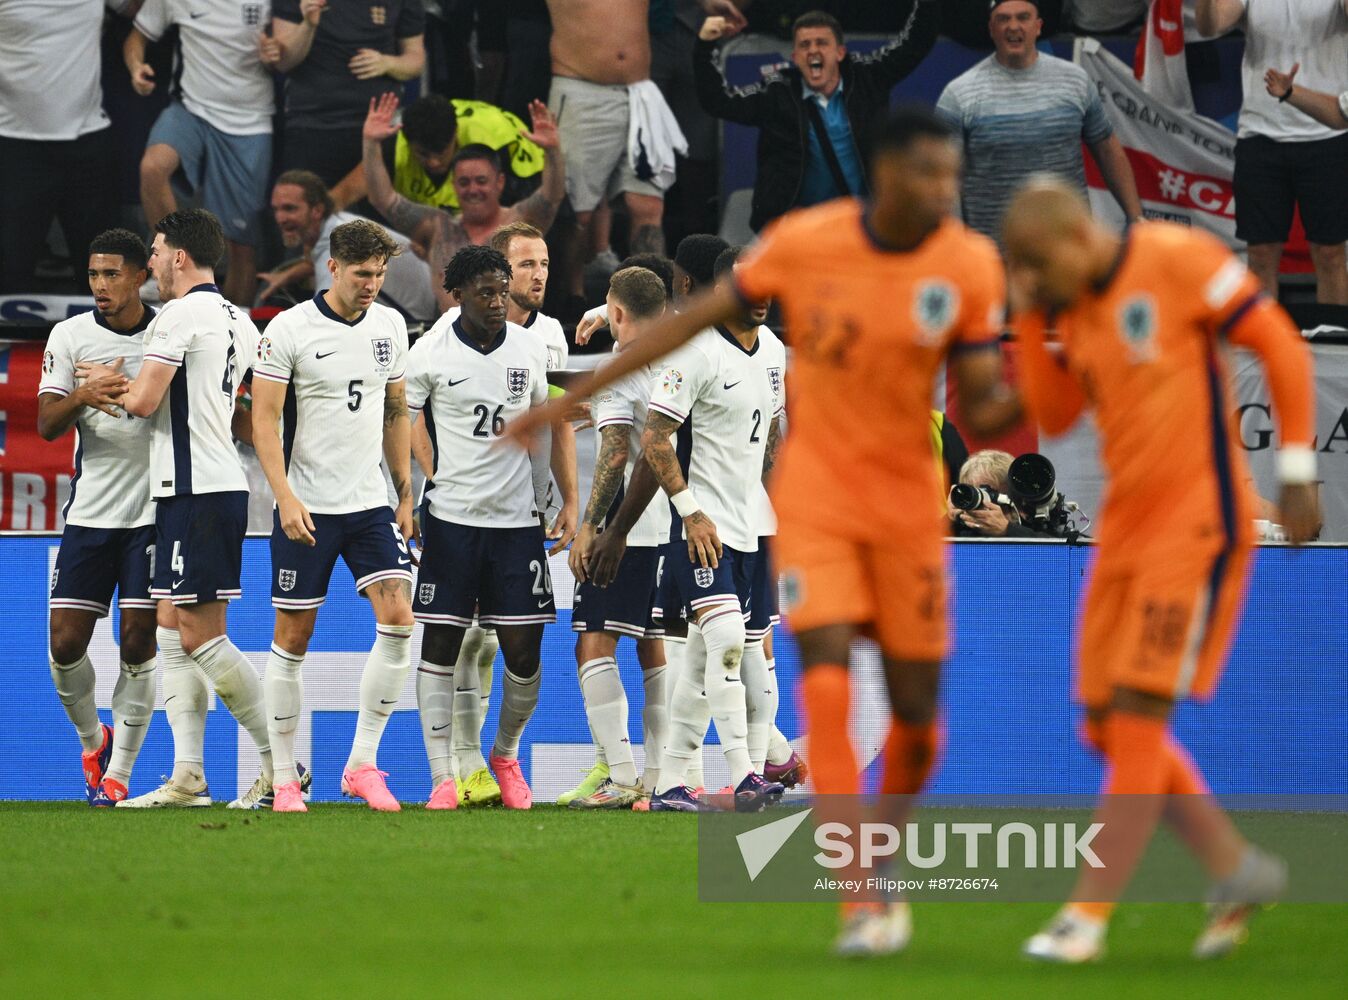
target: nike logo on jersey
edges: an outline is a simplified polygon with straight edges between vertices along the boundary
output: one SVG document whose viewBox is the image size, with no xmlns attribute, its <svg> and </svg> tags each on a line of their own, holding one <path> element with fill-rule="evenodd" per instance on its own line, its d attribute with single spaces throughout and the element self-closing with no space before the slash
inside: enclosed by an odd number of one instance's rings
<svg viewBox="0 0 1348 1000">
<path fill-rule="evenodd" d="M 316 352 L 315 356 L 316 360 L 322 360 L 336 353 L 336 351 L 332 351 L 324 353 L 318 353 Z"/>
<path fill-rule="evenodd" d="M 453 387 L 463 383 L 467 381 L 470 377 L 466 377 L 458 380 L 448 380 L 448 378 L 446 383 L 448 387 Z"/>
<path fill-rule="evenodd" d="M 398 565 L 410 565 L 410 558 L 398 558 Z"/>
<path fill-rule="evenodd" d="M 723 383 L 723 390 L 728 390 L 732 389 L 739 384 L 742 380 L 732 383 Z"/>
<path fill-rule="evenodd" d="M 552 603 L 551 601 L 541 601 L 543 602 L 538 602 L 537 607 L 540 609 L 542 609 L 550 607 Z"/>
<path fill-rule="evenodd" d="M 189 13 L 189 17 L 194 20 L 206 16 L 206 12 L 202 12 L 198 13 Z"/>
<path fill-rule="evenodd" d="M 438 726 L 432 726 L 431 729 L 432 732 L 436 732 L 440 731 L 449 727 L 453 723 L 449 723 Z"/>
</svg>

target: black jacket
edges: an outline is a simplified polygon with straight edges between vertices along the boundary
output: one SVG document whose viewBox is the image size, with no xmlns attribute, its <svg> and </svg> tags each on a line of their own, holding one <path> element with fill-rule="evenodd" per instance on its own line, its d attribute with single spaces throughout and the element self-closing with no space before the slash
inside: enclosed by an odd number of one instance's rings
<svg viewBox="0 0 1348 1000">
<path fill-rule="evenodd" d="M 715 42 L 698 41 L 694 56 L 694 79 L 700 105 L 712 116 L 759 128 L 757 171 L 750 224 L 756 230 L 795 205 L 804 179 L 810 123 L 802 95 L 802 75 L 793 65 L 749 87 L 730 88 L 713 59 Z M 862 58 L 848 53 L 841 65 L 844 103 L 863 166 L 869 159 L 871 126 L 877 115 L 889 105 L 889 92 L 923 60 L 935 43 L 938 31 L 938 5 L 930 0 L 917 0 L 897 38 Z"/>
</svg>

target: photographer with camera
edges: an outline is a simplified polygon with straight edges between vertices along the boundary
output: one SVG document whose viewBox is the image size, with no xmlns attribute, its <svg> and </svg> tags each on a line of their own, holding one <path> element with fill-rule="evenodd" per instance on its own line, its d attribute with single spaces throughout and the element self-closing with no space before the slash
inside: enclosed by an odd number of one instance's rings
<svg viewBox="0 0 1348 1000">
<path fill-rule="evenodd" d="M 985 450 L 973 454 L 961 468 L 958 483 L 951 488 L 948 500 L 948 516 L 952 524 L 951 534 L 957 537 L 1040 538 L 1061 538 L 1074 542 L 1082 533 L 1075 523 L 1078 508 L 1055 489 L 1056 473 L 1050 461 L 1042 455 L 1030 453 L 1015 459 L 1005 451 Z"/>
</svg>

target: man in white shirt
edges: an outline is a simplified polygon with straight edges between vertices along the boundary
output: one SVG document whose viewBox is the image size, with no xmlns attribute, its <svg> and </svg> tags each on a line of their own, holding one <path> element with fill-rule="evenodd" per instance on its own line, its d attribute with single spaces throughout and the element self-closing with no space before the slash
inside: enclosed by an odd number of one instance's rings
<svg viewBox="0 0 1348 1000">
<path fill-rule="evenodd" d="M 579 682 L 591 730 L 606 776 L 593 792 L 572 796 L 566 804 L 577 809 L 612 809 L 636 806 L 657 786 L 667 720 L 663 628 L 653 617 L 660 571 L 660 547 L 669 537 L 670 514 L 665 496 L 653 496 L 626 537 L 626 547 L 615 579 L 601 587 L 588 577 L 592 543 L 618 510 L 618 497 L 628 486 L 641 458 L 641 434 L 647 420 L 651 385 L 656 373 L 645 367 L 604 390 L 592 401 L 592 415 L 599 437 L 593 486 L 584 521 L 568 560 L 578 584 L 573 603 L 572 627 L 578 634 L 576 653 Z M 621 349 L 664 313 L 666 300 L 662 281 L 645 268 L 627 268 L 613 274 L 607 299 L 609 321 Z M 643 715 L 644 776 L 639 782 L 628 736 L 628 704 L 616 661 L 617 643 L 623 635 L 635 639 L 645 695 Z"/>
<path fill-rule="evenodd" d="M 146 43 L 157 42 L 171 28 L 178 28 L 178 49 L 172 102 L 159 116 L 150 133 L 140 167 L 142 205 L 149 227 L 177 208 L 171 181 L 180 171 L 203 205 L 220 219 L 229 245 L 224 295 L 239 306 L 251 307 L 256 290 L 255 248 L 259 234 L 259 216 L 266 199 L 271 159 L 274 86 L 270 70 L 260 61 L 259 38 L 269 19 L 269 4 L 236 0 L 145 0 L 123 45 L 123 55 L 136 94 L 147 96 L 155 90 L 154 71 L 145 61 Z"/>
<path fill-rule="evenodd" d="M 487 245 L 501 253 L 512 267 L 506 315 L 508 323 L 516 324 L 540 338 L 547 352 L 548 372 L 567 368 L 570 343 L 559 321 L 541 312 L 550 270 L 550 253 L 541 230 L 520 218 L 499 228 L 487 241 Z M 498 645 L 494 631 L 475 625 L 466 633 L 455 672 L 477 667 L 482 701 L 476 717 L 455 717 L 453 755 L 460 805 L 488 805 L 500 799 L 500 791 L 491 777 L 482 753 L 480 734 L 487 712 L 492 685 L 494 658 Z M 566 548 L 575 536 L 579 517 L 578 482 L 575 432 L 569 423 L 542 435 L 531 451 L 536 504 L 544 516 L 548 540 L 555 540 L 549 552 Z M 454 323 L 462 312 L 455 304 L 431 327 L 434 332 Z M 424 424 L 418 424 L 415 436 L 416 448 L 424 455 L 431 451 Z M 548 521 L 554 501 L 561 506 L 556 517 Z"/>
<path fill-rule="evenodd" d="M 116 159 L 109 119 L 102 107 L 100 39 L 105 8 L 131 16 L 139 0 L 8 0 L 0 6 L 0 292 L 33 292 L 34 265 L 40 258 L 53 217 L 58 219 L 71 255 L 78 263 L 94 236 L 115 224 L 116 204 L 108 195 L 107 169 Z"/>
<path fill-rule="evenodd" d="M 424 548 L 413 606 L 415 618 L 426 625 L 417 675 L 417 697 L 434 788 L 428 809 L 457 809 L 458 795 L 452 764 L 453 719 L 481 706 L 476 667 L 455 674 L 464 635 L 475 621 L 496 629 L 506 668 L 497 736 L 489 762 L 507 808 L 529 809 L 533 799 L 518 762 L 519 739 L 538 702 L 543 624 L 555 620 L 555 608 L 529 454 L 498 441 L 510 420 L 547 401 L 547 352 L 541 340 L 506 319 L 511 269 L 503 255 L 488 246 L 469 246 L 457 251 L 443 278 L 463 311 L 453 323 L 435 326 L 410 350 L 406 394 L 415 419 L 426 418 L 433 451 L 434 479 L 428 486 L 422 528 Z"/>
<path fill-rule="evenodd" d="M 1348 305 L 1348 184 L 1344 183 L 1348 136 L 1288 105 L 1292 88 L 1282 89 L 1276 98 L 1263 87 L 1268 69 L 1300 64 L 1300 81 L 1305 90 L 1338 91 L 1348 79 L 1348 0 L 1197 0 L 1195 11 L 1199 33 L 1209 38 L 1242 26 L 1245 36 L 1242 76 L 1244 103 L 1239 117 L 1234 180 L 1238 237 L 1248 243 L 1248 264 L 1271 295 L 1277 296 L 1279 265 L 1295 212 L 1299 207 L 1316 275 L 1318 302 Z"/>
<path fill-rule="evenodd" d="M 149 261 L 164 305 L 145 333 L 144 361 L 118 402 L 132 417 L 151 418 L 150 493 L 155 502 L 156 558 L 151 594 L 158 602 L 158 641 L 165 662 L 164 689 L 168 718 L 176 740 L 174 772 L 159 790 L 118 803 L 119 807 L 206 806 L 212 804 L 200 761 L 207 699 L 206 679 L 258 747 L 262 772 L 249 791 L 231 806 L 256 809 L 271 793 L 271 760 L 260 678 L 250 662 L 226 635 L 227 602 L 241 597 L 240 570 L 247 515 L 247 481 L 231 433 L 237 388 L 257 350 L 258 334 L 250 319 L 222 297 L 213 281 L 213 270 L 225 252 L 223 231 L 213 214 L 199 208 L 171 213 L 158 223 Z M 85 363 L 77 366 L 76 375 L 93 378 L 110 373 L 109 366 Z"/>
<path fill-rule="evenodd" d="M 38 392 L 38 431 L 45 440 L 56 441 L 74 426 L 77 434 L 76 469 L 64 513 L 65 525 L 50 585 L 50 669 L 58 695 L 81 740 L 87 800 L 94 806 L 111 806 L 126 797 L 131 771 L 151 718 L 155 696 L 155 604 L 149 595 L 154 557 L 154 512 L 149 489 L 150 428 L 146 421 L 120 415 L 113 400 L 141 367 L 143 334 L 155 313 L 140 301 L 139 291 L 147 276 L 147 250 L 138 235 L 117 228 L 98 235 L 89 247 L 88 278 L 96 308 L 56 324 L 48 338 Z M 94 699 L 95 671 L 86 653 L 98 618 L 106 617 L 116 589 L 120 611 L 120 674 L 112 698 L 114 727 L 101 724 Z M 94 359 L 120 368 L 117 373 L 79 382 L 74 375 L 77 363 Z"/>
<path fill-rule="evenodd" d="M 343 792 L 366 800 L 375 811 L 400 811 L 376 764 L 377 747 L 408 673 L 414 624 L 410 605 L 411 561 L 405 539 L 412 534 L 410 430 L 405 397 L 406 324 L 397 312 L 375 302 L 388 262 L 400 250 L 383 228 L 364 220 L 337 226 L 331 237 L 331 287 L 274 319 L 259 342 L 253 390 L 254 446 L 277 499 L 271 543 L 276 624 L 265 684 L 275 775 L 274 812 L 306 812 L 293 750 L 302 704 L 302 663 L 339 554 L 355 578 L 356 589 L 372 603 L 376 621 L 376 638 L 362 674 L 355 741 L 342 777 Z M 398 499 L 396 514 L 388 505 L 380 454 L 386 456 Z M 277 426 L 284 420 L 285 443 Z"/>
</svg>

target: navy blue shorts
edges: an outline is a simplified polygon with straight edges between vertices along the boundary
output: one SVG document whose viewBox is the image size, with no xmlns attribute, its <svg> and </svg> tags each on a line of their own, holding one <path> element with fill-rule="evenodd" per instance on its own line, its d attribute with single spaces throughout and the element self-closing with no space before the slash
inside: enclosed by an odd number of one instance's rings
<svg viewBox="0 0 1348 1000">
<path fill-rule="evenodd" d="M 665 555 L 664 573 L 666 577 L 673 575 L 679 593 L 690 612 L 689 619 L 699 610 L 709 605 L 724 602 L 729 598 L 738 601 L 747 623 L 752 610 L 752 585 L 758 554 L 741 552 L 725 544 L 716 569 L 704 568 L 689 559 L 687 544 L 682 541 L 661 548 Z"/>
<path fill-rule="evenodd" d="M 422 523 L 422 556 L 413 603 L 414 616 L 419 622 L 467 628 L 474 624 L 474 612 L 481 627 L 542 624 L 554 622 L 556 615 L 542 527 L 498 528 L 471 526 L 444 521 L 428 513 Z"/>
<path fill-rule="evenodd" d="M 760 536 L 759 548 L 755 556 L 753 572 L 751 578 L 751 599 L 746 629 L 749 640 L 760 640 L 770 633 L 773 627 L 780 622 L 777 579 L 770 552 L 771 536 Z"/>
<path fill-rule="evenodd" d="M 606 588 L 601 588 L 588 581 L 578 585 L 573 600 L 572 627 L 575 632 L 613 632 L 639 639 L 663 636 L 663 628 L 655 626 L 653 611 L 656 598 L 659 555 L 658 547 L 629 547 L 625 553 L 614 581 Z"/>
<path fill-rule="evenodd" d="M 388 579 L 412 580 L 411 559 L 391 508 L 387 506 L 349 514 L 311 514 L 315 543 L 312 547 L 289 539 L 280 526 L 279 511 L 273 511 L 273 529 L 270 540 L 272 568 L 272 605 L 287 610 L 317 609 L 325 602 L 332 572 L 339 554 L 355 579 L 356 591 L 361 594 L 369 585 Z"/>
<path fill-rule="evenodd" d="M 664 624 L 684 622 L 688 619 L 687 606 L 680 592 L 676 575 L 670 572 L 670 553 L 674 552 L 676 556 L 686 559 L 687 543 L 681 540 L 677 542 L 665 543 L 658 547 L 656 583 L 656 595 L 652 612 L 653 618 Z"/>
<path fill-rule="evenodd" d="M 93 611 L 101 618 L 108 614 L 113 594 L 117 591 L 119 608 L 153 608 L 157 605 L 151 595 L 151 584 L 155 563 L 155 525 L 146 525 L 134 528 L 96 528 L 67 524 L 64 528 L 51 582 L 50 607 Z"/>
<path fill-rule="evenodd" d="M 242 548 L 247 526 L 248 493 L 244 491 L 223 492 L 169 497 L 157 501 L 155 531 L 156 561 L 151 596 L 184 605 L 220 600 L 232 600 L 241 597 L 240 576 Z"/>
</svg>

